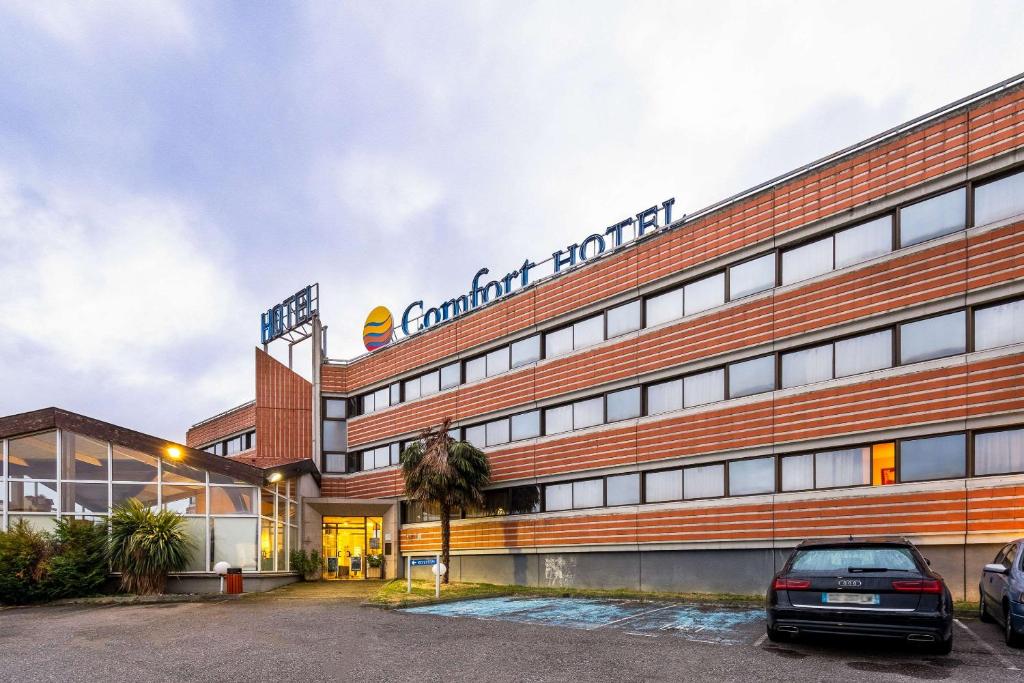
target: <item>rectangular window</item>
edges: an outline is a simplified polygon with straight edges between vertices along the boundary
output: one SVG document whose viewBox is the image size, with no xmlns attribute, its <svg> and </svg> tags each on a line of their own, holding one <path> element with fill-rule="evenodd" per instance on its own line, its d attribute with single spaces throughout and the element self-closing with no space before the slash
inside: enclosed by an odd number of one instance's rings
<svg viewBox="0 0 1024 683">
<path fill-rule="evenodd" d="M 457 362 L 443 366 L 440 370 L 440 387 L 442 390 L 458 386 L 460 382 L 460 364 Z"/>
<path fill-rule="evenodd" d="M 540 335 L 536 335 L 520 340 L 511 344 L 511 368 L 517 368 L 540 360 Z"/>
<path fill-rule="evenodd" d="M 416 378 L 405 381 L 404 386 L 404 392 L 406 401 L 411 401 L 419 398 L 421 394 L 420 389 L 420 378 L 416 376 Z"/>
<path fill-rule="evenodd" d="M 683 379 L 683 385 L 684 407 L 691 407 L 724 400 L 725 384 L 723 369 L 717 369 L 688 376 Z"/>
<path fill-rule="evenodd" d="M 770 289 L 775 286 L 776 278 L 776 261 L 774 252 L 762 256 L 729 268 L 729 299 L 733 300 Z"/>
<path fill-rule="evenodd" d="M 509 370 L 510 355 L 508 347 L 503 347 L 490 352 L 486 355 L 487 375 L 488 377 L 500 374 Z"/>
<path fill-rule="evenodd" d="M 830 236 L 784 252 L 782 256 L 782 284 L 786 285 L 808 279 L 833 270 L 833 238 Z"/>
<path fill-rule="evenodd" d="M 966 342 L 965 311 L 957 311 L 949 314 L 937 316 L 900 325 L 900 363 L 905 364 L 958 354 L 965 352 Z"/>
<path fill-rule="evenodd" d="M 774 355 L 767 355 L 745 361 L 737 362 L 729 365 L 729 398 L 735 398 L 773 390 L 775 386 L 775 368 Z"/>
<path fill-rule="evenodd" d="M 66 480 L 70 479 L 81 480 L 105 480 L 109 479 L 108 445 L 106 441 L 101 441 L 65 430 L 62 434 L 61 446 L 63 453 L 61 459 L 61 478 Z M 3 501 L 2 493 L 0 494 L 0 509 Z"/>
<path fill-rule="evenodd" d="M 639 386 L 627 389 L 609 393 L 607 396 L 607 421 L 612 422 L 639 417 L 641 410 L 641 395 Z"/>
<path fill-rule="evenodd" d="M 365 471 L 373 469 L 374 465 L 374 456 L 372 448 L 371 450 L 363 451 L 361 455 L 362 457 L 361 470 Z"/>
<path fill-rule="evenodd" d="M 708 498 L 724 496 L 724 464 L 716 464 L 684 468 L 684 499 Z"/>
<path fill-rule="evenodd" d="M 966 188 L 960 188 L 905 207 L 900 210 L 900 245 L 904 247 L 919 243 L 930 239 L 964 229 L 966 214 Z"/>
<path fill-rule="evenodd" d="M 493 446 L 508 443 L 510 436 L 509 418 L 504 418 L 486 423 L 486 442 L 487 446 Z"/>
<path fill-rule="evenodd" d="M 421 386 L 421 395 L 426 396 L 438 393 L 439 391 L 439 374 L 438 370 L 422 375 L 420 380 Z"/>
<path fill-rule="evenodd" d="M 1024 213 L 1024 171 L 975 187 L 974 213 L 976 226 L 981 226 Z"/>
<path fill-rule="evenodd" d="M 652 415 L 681 409 L 683 402 L 682 380 L 679 379 L 647 386 L 647 414 Z"/>
<path fill-rule="evenodd" d="M 545 352 L 545 358 L 552 358 L 569 353 L 572 349 L 573 332 L 571 327 L 568 327 L 544 334 Z"/>
<path fill-rule="evenodd" d="M 636 473 L 614 476 L 610 476 L 606 478 L 607 498 L 606 504 L 609 506 L 628 505 L 640 504 L 640 475 Z"/>
<path fill-rule="evenodd" d="M 683 486 L 682 469 L 677 469 L 668 471 L 654 472 L 645 473 L 645 502 L 649 503 L 678 500 L 682 499 Z"/>
<path fill-rule="evenodd" d="M 390 398 L 390 405 L 394 406 L 401 403 L 401 383 L 395 383 L 389 386 Z"/>
<path fill-rule="evenodd" d="M 764 457 L 751 459 L 732 461 L 728 463 L 728 475 L 729 495 L 734 496 L 767 493 L 775 492 L 775 457 Z"/>
<path fill-rule="evenodd" d="M 366 414 L 374 412 L 375 408 L 374 397 L 374 393 L 363 395 L 362 400 L 362 413 Z"/>
<path fill-rule="evenodd" d="M 656 296 L 650 297 L 645 300 L 645 326 L 650 327 L 681 318 L 683 314 L 683 291 L 681 287 Z"/>
<path fill-rule="evenodd" d="M 486 356 L 480 356 L 466 361 L 465 368 L 466 382 L 473 382 L 485 378 L 487 374 L 487 369 Z"/>
<path fill-rule="evenodd" d="M 833 368 L 832 343 L 782 354 L 782 388 L 794 387 L 828 380 L 832 378 Z"/>
<path fill-rule="evenodd" d="M 952 435 L 904 440 L 900 442 L 899 453 L 900 482 L 904 482 L 963 477 L 966 471 L 966 438 L 964 434 Z"/>
<path fill-rule="evenodd" d="M 563 484 L 552 484 L 544 487 L 545 495 L 545 511 L 551 511 L 567 510 L 572 508 L 572 483 L 565 483 Z"/>
<path fill-rule="evenodd" d="M 576 323 L 572 326 L 573 336 L 573 349 L 580 349 L 595 345 L 604 340 L 604 315 L 599 315 Z"/>
<path fill-rule="evenodd" d="M 984 350 L 1024 342 L 1024 300 L 1017 300 L 974 310 L 974 328 L 975 350 Z"/>
<path fill-rule="evenodd" d="M 725 292 L 725 277 L 723 272 L 689 283 L 684 288 L 684 315 L 689 316 L 724 304 Z"/>
<path fill-rule="evenodd" d="M 641 304 L 640 300 L 635 300 L 625 304 L 612 308 L 607 311 L 607 335 L 609 339 L 640 329 L 641 325 Z"/>
<path fill-rule="evenodd" d="M 324 456 L 324 467 L 326 472 L 345 472 L 346 454 L 342 453 L 326 453 Z"/>
<path fill-rule="evenodd" d="M 325 399 L 324 404 L 324 418 L 346 419 L 347 415 L 347 401 L 344 399 Z"/>
<path fill-rule="evenodd" d="M 511 430 L 510 439 L 514 441 L 540 436 L 540 410 L 535 410 L 511 416 Z"/>
<path fill-rule="evenodd" d="M 781 459 L 781 487 L 783 491 L 796 491 L 814 488 L 814 454 L 800 454 L 802 455 L 786 456 Z"/>
<path fill-rule="evenodd" d="M 553 408 L 549 408 L 545 410 L 545 434 L 551 435 L 570 431 L 572 428 L 572 404 Z"/>
<path fill-rule="evenodd" d="M 374 468 L 379 468 L 388 467 L 390 464 L 390 450 L 389 446 L 382 446 L 374 449 Z"/>
<path fill-rule="evenodd" d="M 326 451 L 344 451 L 347 447 L 347 423 L 343 421 L 333 420 L 325 420 L 323 423 L 323 449 Z"/>
<path fill-rule="evenodd" d="M 466 427 L 464 441 L 469 443 L 478 448 L 482 448 L 486 447 L 486 425 L 474 425 L 476 426 Z"/>
<path fill-rule="evenodd" d="M 576 509 L 599 507 L 604 505 L 604 479 L 593 479 L 589 480 L 573 482 L 572 487 L 573 508 Z"/>
<path fill-rule="evenodd" d="M 390 465 L 396 465 L 400 464 L 400 458 L 402 450 L 400 443 L 393 443 L 388 446 L 389 451 Z"/>
<path fill-rule="evenodd" d="M 379 411 L 391 405 L 390 400 L 390 391 L 388 387 L 385 387 L 374 391 L 374 405 L 375 411 Z"/>
<path fill-rule="evenodd" d="M 848 229 L 838 231 L 835 235 L 835 268 L 841 268 L 868 260 L 891 252 L 893 248 L 892 216 L 887 215 Z"/>
<path fill-rule="evenodd" d="M 891 367 L 893 354 L 892 341 L 892 331 L 887 329 L 838 341 L 834 343 L 835 365 L 835 377 L 843 377 L 884 368 Z"/>
<path fill-rule="evenodd" d="M 871 452 L 869 448 L 853 448 L 819 453 L 815 453 L 815 488 L 827 488 L 862 485 L 870 483 L 871 471 Z"/>
<path fill-rule="evenodd" d="M 974 470 L 976 475 L 982 475 L 1024 472 L 1024 429 L 1011 429 L 1000 431 L 979 433 L 975 434 Z"/>
<path fill-rule="evenodd" d="M 573 429 L 580 429 L 604 423 L 603 422 L 604 399 L 601 397 L 594 398 L 576 402 L 572 405 L 573 411 Z"/>
</svg>

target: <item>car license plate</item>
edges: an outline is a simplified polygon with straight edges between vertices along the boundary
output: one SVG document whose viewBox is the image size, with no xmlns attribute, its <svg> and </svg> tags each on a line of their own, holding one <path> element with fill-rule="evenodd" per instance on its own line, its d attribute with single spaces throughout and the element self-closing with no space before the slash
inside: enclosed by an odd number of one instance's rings
<svg viewBox="0 0 1024 683">
<path fill-rule="evenodd" d="M 880 601 L 878 594 L 848 593 L 822 593 L 822 603 L 835 604 L 874 605 L 878 605 Z"/>
</svg>

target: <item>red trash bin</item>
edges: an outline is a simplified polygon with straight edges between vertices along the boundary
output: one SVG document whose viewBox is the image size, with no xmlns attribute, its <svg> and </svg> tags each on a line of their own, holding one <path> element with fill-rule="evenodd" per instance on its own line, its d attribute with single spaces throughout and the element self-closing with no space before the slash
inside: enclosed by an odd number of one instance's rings
<svg viewBox="0 0 1024 683">
<path fill-rule="evenodd" d="M 243 580 L 241 568 L 228 568 L 225 578 L 225 589 L 227 594 L 239 594 L 243 593 Z"/>
</svg>

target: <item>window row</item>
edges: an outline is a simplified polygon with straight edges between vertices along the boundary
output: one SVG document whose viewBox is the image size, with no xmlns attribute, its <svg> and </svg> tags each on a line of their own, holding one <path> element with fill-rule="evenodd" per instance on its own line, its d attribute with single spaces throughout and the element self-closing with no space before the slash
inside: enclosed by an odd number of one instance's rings
<svg viewBox="0 0 1024 683">
<path fill-rule="evenodd" d="M 464 518 L 656 503 L 688 500 L 864 486 L 875 486 L 966 477 L 1024 473 L 1024 428 L 963 432 L 874 443 L 860 446 L 784 455 L 773 455 L 641 472 L 635 472 L 546 484 L 541 486 L 530 485 L 487 491 L 487 503 L 478 509 L 460 511 Z M 437 521 L 437 510 L 415 502 L 404 502 L 403 523 Z"/>
<path fill-rule="evenodd" d="M 222 456 L 230 456 L 248 450 L 255 448 L 256 442 L 256 433 L 254 429 L 247 432 L 225 439 L 206 446 L 202 450 L 215 455 Z"/>
<path fill-rule="evenodd" d="M 896 208 L 878 217 L 843 228 L 795 247 L 769 252 L 676 287 L 621 304 L 558 329 L 528 337 L 466 361 L 455 362 L 419 376 L 361 396 L 358 405 L 360 415 L 498 374 L 547 358 L 553 358 L 637 330 L 689 316 L 774 287 L 794 283 L 890 253 L 898 249 L 964 229 L 968 224 L 967 196 L 970 188 L 974 193 L 974 225 L 982 225 L 1024 213 L 1024 172 L 1018 172 L 970 187 L 964 186 Z"/>
</svg>

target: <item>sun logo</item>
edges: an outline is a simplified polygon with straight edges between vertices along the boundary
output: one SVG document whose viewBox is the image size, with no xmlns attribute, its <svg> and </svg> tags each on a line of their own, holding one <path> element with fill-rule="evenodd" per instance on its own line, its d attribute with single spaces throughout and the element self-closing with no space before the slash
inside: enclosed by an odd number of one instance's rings
<svg viewBox="0 0 1024 683">
<path fill-rule="evenodd" d="M 389 309 L 383 306 L 378 306 L 371 311 L 367 317 L 363 329 L 363 339 L 366 350 L 372 352 L 386 345 L 392 340 L 393 332 L 393 318 Z"/>
</svg>

